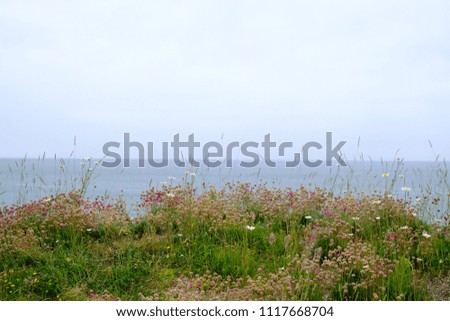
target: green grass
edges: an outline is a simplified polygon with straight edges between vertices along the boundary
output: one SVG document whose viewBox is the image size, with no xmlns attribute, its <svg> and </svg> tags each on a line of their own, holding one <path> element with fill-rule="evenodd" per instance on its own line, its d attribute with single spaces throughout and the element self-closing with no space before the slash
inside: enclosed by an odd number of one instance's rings
<svg viewBox="0 0 450 321">
<path fill-rule="evenodd" d="M 198 193 L 189 186 L 168 186 L 158 189 L 152 188 L 142 194 L 137 217 L 133 218 L 126 213 L 121 200 L 83 199 L 84 190 L 29 202 L 19 206 L 5 206 L 0 211 L 0 300 L 9 300 L 217 300 L 450 300 L 449 272 L 450 268 L 450 231 L 447 221 L 436 224 L 422 220 L 411 204 L 382 195 L 337 197 L 321 189 L 309 190 L 302 188 L 298 190 L 270 188 L 263 185 L 236 184 L 219 191 L 213 189 Z"/>
</svg>

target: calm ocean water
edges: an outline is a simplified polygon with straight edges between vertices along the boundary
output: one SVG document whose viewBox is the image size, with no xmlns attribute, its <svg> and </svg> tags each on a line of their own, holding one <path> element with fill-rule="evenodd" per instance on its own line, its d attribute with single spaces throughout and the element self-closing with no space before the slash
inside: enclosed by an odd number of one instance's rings
<svg viewBox="0 0 450 321">
<path fill-rule="evenodd" d="M 351 192 L 382 193 L 387 189 L 394 197 L 415 199 L 427 195 L 434 197 L 447 198 L 450 191 L 448 184 L 446 165 L 442 162 L 350 162 L 348 167 L 341 166 L 310 168 L 303 166 L 292 168 L 285 168 L 281 162 L 274 169 L 263 166 L 251 169 L 239 167 L 239 161 L 235 162 L 232 168 L 221 167 L 217 168 L 180 168 L 173 165 L 166 168 L 139 168 L 135 166 L 128 168 L 123 167 L 111 169 L 95 165 L 95 160 L 89 161 L 77 159 L 61 160 L 47 159 L 43 160 L 29 159 L 0 159 L 0 203 L 11 204 L 21 203 L 53 194 L 70 191 L 75 187 L 81 186 L 80 177 L 90 168 L 95 167 L 92 173 L 92 179 L 87 191 L 87 197 L 107 194 L 114 197 L 121 194 L 129 206 L 138 201 L 140 194 L 150 186 L 160 186 L 164 184 L 183 184 L 184 180 L 193 180 L 200 191 L 211 185 L 219 188 L 228 182 L 244 182 L 257 183 L 266 182 L 271 186 L 298 188 L 302 185 L 308 187 L 322 187 L 339 194 Z M 441 204 L 441 212 L 448 210 L 448 199 L 447 204 Z M 389 176 L 382 175 L 387 172 Z"/>
</svg>

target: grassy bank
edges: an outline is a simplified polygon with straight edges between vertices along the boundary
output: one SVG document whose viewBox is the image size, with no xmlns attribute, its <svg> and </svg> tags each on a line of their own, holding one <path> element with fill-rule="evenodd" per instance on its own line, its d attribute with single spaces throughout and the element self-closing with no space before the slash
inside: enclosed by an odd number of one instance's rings
<svg viewBox="0 0 450 321">
<path fill-rule="evenodd" d="M 197 194 L 188 184 L 183 186 L 167 186 L 160 189 L 153 188 L 142 194 L 140 203 L 136 205 L 137 218 L 130 217 L 122 200 L 105 198 L 85 199 L 77 192 L 62 194 L 17 206 L 5 206 L 0 211 L 0 300 L 308 300 L 450 300 L 450 230 L 446 219 L 437 223 L 424 222 L 413 205 L 386 195 L 359 195 L 335 196 L 321 189 L 275 189 L 260 185 L 234 184 L 217 191 L 214 187 Z"/>
</svg>

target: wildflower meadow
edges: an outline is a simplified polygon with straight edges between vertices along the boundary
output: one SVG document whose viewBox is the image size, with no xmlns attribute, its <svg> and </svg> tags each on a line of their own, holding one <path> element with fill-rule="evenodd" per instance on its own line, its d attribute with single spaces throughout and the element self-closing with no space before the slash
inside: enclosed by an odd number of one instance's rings
<svg viewBox="0 0 450 321">
<path fill-rule="evenodd" d="M 0 300 L 450 300 L 450 231 L 447 214 L 439 220 L 430 221 L 424 218 L 416 200 L 398 198 L 386 193 L 335 195 L 326 189 L 301 187 L 297 189 L 269 187 L 266 183 L 229 183 L 220 189 L 210 187 L 200 191 L 188 180 L 196 177 L 192 174 L 181 184 L 175 185 L 173 176 L 170 183 L 159 188 L 151 187 L 142 193 L 132 216 L 128 211 L 126 202 L 122 198 L 99 197 L 91 199 L 84 196 L 85 187 L 17 205 L 4 205 L 0 210 Z M 423 199 L 432 205 L 436 199 Z M 92 170 L 87 170 L 85 175 L 92 175 Z"/>
</svg>

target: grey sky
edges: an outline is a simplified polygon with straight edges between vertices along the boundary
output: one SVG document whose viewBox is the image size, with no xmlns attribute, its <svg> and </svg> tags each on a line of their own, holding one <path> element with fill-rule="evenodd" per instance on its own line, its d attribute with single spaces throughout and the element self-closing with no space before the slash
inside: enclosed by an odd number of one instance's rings
<svg viewBox="0 0 450 321">
<path fill-rule="evenodd" d="M 324 142 L 325 132 L 332 131 L 336 140 L 348 140 L 345 151 L 349 156 L 355 154 L 357 140 L 361 137 L 360 151 L 375 158 L 392 159 L 397 149 L 408 160 L 433 160 L 427 139 L 433 142 L 435 152 L 449 159 L 450 117 L 450 2 L 444 0 L 414 1 L 212 1 L 132 1 L 95 0 L 79 1 L 19 1 L 1 0 L 0 5 L 0 107 L 2 112 L 0 157 L 35 157 L 44 153 L 66 157 L 73 150 L 73 137 L 77 135 L 77 156 L 102 156 L 102 144 L 112 140 L 121 141 L 124 132 L 129 132 L 134 139 L 142 142 L 171 140 L 176 133 L 186 136 L 193 132 L 201 141 L 220 140 L 223 132 L 225 141 L 261 141 L 267 132 L 278 142 L 293 141 L 298 150 L 304 142 L 315 139 Z"/>
</svg>

